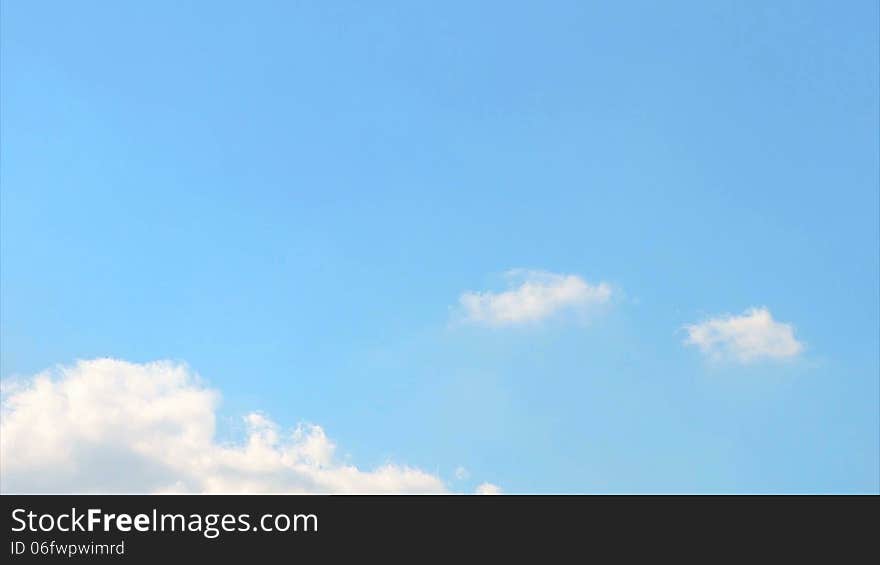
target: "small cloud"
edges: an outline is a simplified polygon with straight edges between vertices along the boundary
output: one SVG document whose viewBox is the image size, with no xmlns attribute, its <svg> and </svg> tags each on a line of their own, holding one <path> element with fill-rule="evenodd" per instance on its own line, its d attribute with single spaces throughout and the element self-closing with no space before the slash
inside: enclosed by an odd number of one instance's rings
<svg viewBox="0 0 880 565">
<path fill-rule="evenodd" d="M 497 495 L 502 493 L 502 488 L 494 484 L 488 482 L 484 482 L 477 486 L 475 490 L 475 494 L 484 495 Z"/>
<path fill-rule="evenodd" d="M 459 480 L 464 480 L 469 478 L 470 474 L 467 469 L 462 466 L 458 466 L 454 472 L 455 478 Z"/>
<path fill-rule="evenodd" d="M 749 308 L 743 315 L 738 316 L 728 315 L 716 317 L 697 324 L 684 326 L 689 336 L 685 339 L 685 345 L 695 345 L 706 355 L 713 359 L 720 360 L 731 359 L 742 363 L 746 363 L 766 359 L 786 359 L 795 357 L 803 351 L 804 345 L 795 338 L 792 325 L 775 321 L 768 308 Z"/>
<path fill-rule="evenodd" d="M 459 301 L 465 321 L 472 323 L 491 326 L 503 326 L 518 325 L 545 319 L 563 310 L 583 308 L 608 302 L 612 293 L 610 285 L 603 282 L 593 285 L 576 275 L 558 274 L 532 270 L 513 270 L 506 273 L 506 277 L 512 281 L 511 288 L 503 292 L 479 291 L 466 291 L 460 296 Z"/>
</svg>

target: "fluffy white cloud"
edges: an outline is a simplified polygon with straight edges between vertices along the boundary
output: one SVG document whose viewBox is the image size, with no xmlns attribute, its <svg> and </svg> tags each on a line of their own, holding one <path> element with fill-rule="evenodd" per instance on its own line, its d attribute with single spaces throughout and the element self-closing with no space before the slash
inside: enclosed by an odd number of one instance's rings
<svg viewBox="0 0 880 565">
<path fill-rule="evenodd" d="M 475 494 L 486 495 L 496 495 L 502 493 L 502 489 L 498 486 L 494 484 L 488 482 L 484 482 L 476 487 Z"/>
<path fill-rule="evenodd" d="M 7 492 L 184 492 L 432 493 L 446 491 L 440 478 L 415 468 L 390 464 L 368 471 L 338 461 L 334 456 L 335 446 L 319 425 L 302 425 L 286 433 L 259 412 L 246 416 L 247 440 L 240 444 L 223 444 L 214 439 L 218 394 L 208 388 L 184 365 L 167 362 L 137 364 L 111 359 L 83 361 L 18 382 L 4 382 L 0 430 L 0 490 Z"/>
<path fill-rule="evenodd" d="M 455 469 L 454 474 L 455 478 L 459 480 L 464 480 L 470 478 L 470 473 L 464 466 L 459 466 Z"/>
<path fill-rule="evenodd" d="M 458 298 L 464 314 L 464 319 L 469 322 L 494 326 L 515 325 L 541 320 L 565 309 L 575 309 L 608 302 L 612 294 L 611 287 L 606 283 L 591 285 L 578 276 L 551 273 L 541 271 L 516 270 L 506 273 L 507 278 L 512 281 L 512 288 L 501 293 L 466 291 Z"/>
<path fill-rule="evenodd" d="M 684 326 L 688 334 L 685 341 L 686 345 L 695 345 L 705 354 L 714 359 L 729 359 L 745 363 L 765 359 L 782 359 L 795 357 L 803 351 L 804 345 L 795 338 L 793 327 L 789 324 L 775 321 L 767 308 L 751 308 L 738 317 L 730 315 L 713 318 L 697 324 Z"/>
</svg>

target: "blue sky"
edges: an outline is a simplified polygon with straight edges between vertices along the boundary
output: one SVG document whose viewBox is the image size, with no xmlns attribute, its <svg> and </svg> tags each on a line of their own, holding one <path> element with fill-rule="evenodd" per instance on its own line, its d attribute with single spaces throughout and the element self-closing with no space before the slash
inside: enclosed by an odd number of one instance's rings
<svg viewBox="0 0 880 565">
<path fill-rule="evenodd" d="M 318 423 L 359 468 L 397 461 L 441 477 L 451 490 L 469 491 L 486 480 L 510 492 L 878 492 L 880 488 L 880 67 L 877 2 L 462 2 L 424 3 L 256 2 L 3 2 L 0 203 L 0 376 L 9 380 L 80 360 L 110 357 L 136 364 L 165 359 L 184 362 L 220 393 L 219 434 L 234 440 L 242 415 L 258 410 L 286 429 L 302 422 Z M 520 323 L 482 323 L 463 312 L 462 294 L 516 291 L 512 268 L 567 276 L 612 289 L 609 299 L 567 316 L 568 306 Z M 761 306 L 792 331 L 799 349 L 749 360 L 688 345 L 688 325 L 740 316 Z"/>
</svg>

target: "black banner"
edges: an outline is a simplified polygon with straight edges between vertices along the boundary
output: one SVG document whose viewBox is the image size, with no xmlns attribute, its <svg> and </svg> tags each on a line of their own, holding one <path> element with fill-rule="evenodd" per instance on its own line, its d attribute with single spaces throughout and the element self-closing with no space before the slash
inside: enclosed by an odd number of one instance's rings
<svg viewBox="0 0 880 565">
<path fill-rule="evenodd" d="M 594 560 L 696 556 L 710 559 L 735 556 L 752 560 L 806 554 L 813 558 L 827 557 L 837 563 L 844 554 L 877 555 L 878 497 L 690 496 L 261 496 L 175 496 L 60 495 L 45 496 L 1 495 L 4 563 L 94 561 L 153 563 L 186 559 L 267 562 L 315 559 L 327 562 L 353 558 L 367 562 L 389 560 L 415 563 L 442 558 L 468 562 L 478 558 L 530 557 L 539 562 L 584 562 Z"/>
</svg>

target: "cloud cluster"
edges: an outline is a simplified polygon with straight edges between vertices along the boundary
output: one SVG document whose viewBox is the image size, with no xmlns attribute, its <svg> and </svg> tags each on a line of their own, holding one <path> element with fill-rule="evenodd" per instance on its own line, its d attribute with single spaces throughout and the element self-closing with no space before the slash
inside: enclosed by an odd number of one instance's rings
<svg viewBox="0 0 880 565">
<path fill-rule="evenodd" d="M 446 491 L 440 478 L 415 468 L 390 464 L 368 471 L 337 461 L 334 445 L 319 425 L 302 425 L 287 433 L 259 412 L 246 416 L 247 440 L 239 444 L 223 444 L 214 439 L 218 393 L 209 389 L 184 365 L 167 362 L 136 364 L 107 358 L 80 362 L 18 382 L 4 383 L 0 428 L 0 489 L 4 492 L 115 492 L 138 493 L 158 492 L 255 493 L 286 492 L 311 493 L 433 493 Z"/>
<path fill-rule="evenodd" d="M 612 294 L 611 287 L 606 283 L 591 285 L 578 276 L 551 273 L 540 271 L 515 270 L 506 273 L 508 279 L 514 282 L 511 289 L 501 292 L 489 292 L 467 291 L 460 296 L 459 303 L 463 312 L 465 321 L 477 324 L 496 326 L 518 325 L 545 319 L 563 310 L 583 308 L 608 302 Z"/>
<path fill-rule="evenodd" d="M 0 492 L 146 492 L 437 493 L 447 491 L 442 479 L 419 469 L 390 463 L 368 471 L 338 460 L 334 444 L 319 425 L 302 425 L 286 431 L 259 412 L 245 416 L 246 440 L 234 444 L 216 440 L 216 414 L 219 396 L 183 364 L 168 362 L 136 364 L 110 358 L 79 362 L 15 382 L 3 381 L 0 415 Z M 609 302 L 612 292 L 608 283 L 590 284 L 578 276 L 535 271 L 510 271 L 511 289 L 501 292 L 466 292 L 459 297 L 466 321 L 491 326 L 519 325 L 544 319 L 561 312 Z M 797 356 L 804 348 L 790 324 L 777 322 L 767 308 L 751 308 L 739 316 L 725 315 L 687 326 L 685 344 L 697 347 L 710 358 L 747 363 L 764 359 L 785 359 Z M 477 494 L 498 494 L 502 489 L 486 481 L 475 488 Z M 453 472 L 458 481 L 470 477 L 464 466 Z"/>
<path fill-rule="evenodd" d="M 730 315 L 713 318 L 697 324 L 684 326 L 687 333 L 686 344 L 697 346 L 703 353 L 716 360 L 730 360 L 745 363 L 766 359 L 783 359 L 795 357 L 803 351 L 804 345 L 795 338 L 793 327 L 789 324 L 775 321 L 767 308 L 751 308 L 738 317 Z"/>
<path fill-rule="evenodd" d="M 547 319 L 564 311 L 586 311 L 589 307 L 608 303 L 612 296 L 612 287 L 606 283 L 591 284 L 577 275 L 518 269 L 504 273 L 511 287 L 502 292 L 482 291 L 466 291 L 459 296 L 460 313 L 464 322 L 491 327 L 503 327 L 523 325 Z M 796 339 L 792 325 L 774 320 L 768 309 L 762 307 L 749 309 L 740 316 L 724 315 L 686 326 L 687 336 L 684 344 L 696 346 L 712 360 L 730 360 L 742 363 L 771 359 L 784 359 L 796 357 L 804 350 L 804 345 Z"/>
</svg>

